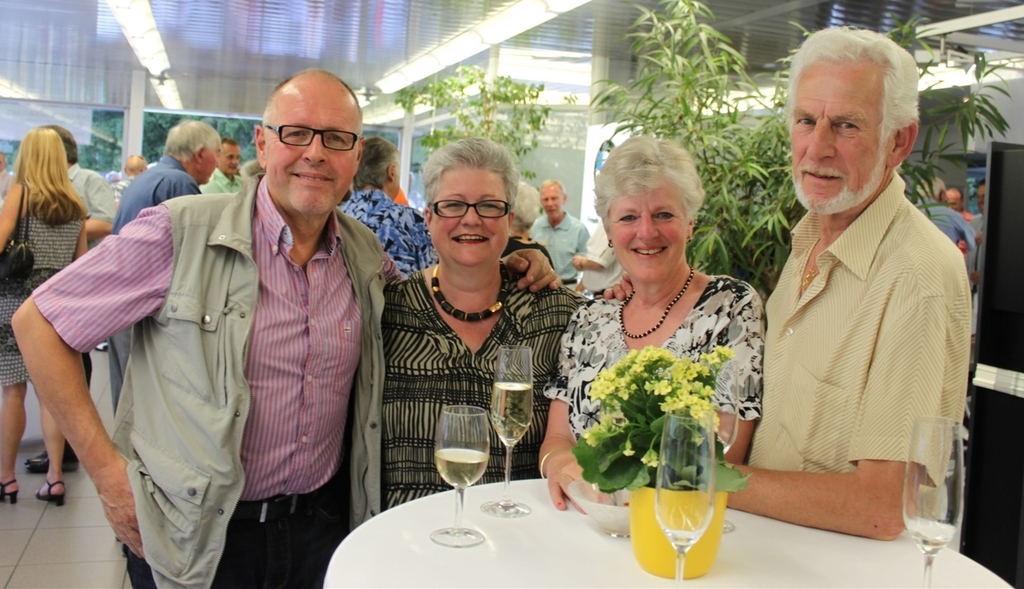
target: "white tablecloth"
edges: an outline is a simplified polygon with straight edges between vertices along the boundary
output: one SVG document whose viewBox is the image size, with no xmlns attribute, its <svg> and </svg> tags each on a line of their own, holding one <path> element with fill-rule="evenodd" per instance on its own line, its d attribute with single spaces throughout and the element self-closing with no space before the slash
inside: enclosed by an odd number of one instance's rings
<svg viewBox="0 0 1024 589">
<path fill-rule="evenodd" d="M 504 520 L 484 515 L 479 508 L 482 502 L 501 498 L 501 483 L 468 488 L 463 524 L 485 533 L 486 543 L 462 550 L 435 545 L 428 537 L 433 530 L 453 525 L 455 503 L 454 491 L 430 496 L 382 513 L 353 531 L 334 553 L 326 578 L 326 587 L 673 587 L 674 581 L 650 575 L 636 564 L 629 540 L 606 537 L 589 517 L 573 509 L 560 513 L 551 504 L 543 481 L 516 481 L 512 486 L 512 499 L 530 504 L 534 513 L 523 519 Z M 724 536 L 717 560 L 707 575 L 687 583 L 695 587 L 922 587 L 923 556 L 907 533 L 888 543 L 793 525 L 729 509 L 727 518 L 736 525 L 736 531 Z M 936 557 L 932 587 L 1009 587 L 998 576 L 953 550 L 945 549 Z"/>
</svg>

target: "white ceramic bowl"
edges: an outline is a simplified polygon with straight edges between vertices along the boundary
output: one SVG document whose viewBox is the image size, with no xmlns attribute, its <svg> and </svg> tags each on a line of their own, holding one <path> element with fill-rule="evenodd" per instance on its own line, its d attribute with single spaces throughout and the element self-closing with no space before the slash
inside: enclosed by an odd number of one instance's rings
<svg viewBox="0 0 1024 589">
<path fill-rule="evenodd" d="M 629 537 L 630 533 L 629 524 L 629 491 L 621 490 L 613 494 L 602 493 L 596 486 L 582 479 L 577 479 L 568 486 L 568 493 L 575 503 L 587 513 L 598 524 L 602 531 L 614 537 Z"/>
</svg>

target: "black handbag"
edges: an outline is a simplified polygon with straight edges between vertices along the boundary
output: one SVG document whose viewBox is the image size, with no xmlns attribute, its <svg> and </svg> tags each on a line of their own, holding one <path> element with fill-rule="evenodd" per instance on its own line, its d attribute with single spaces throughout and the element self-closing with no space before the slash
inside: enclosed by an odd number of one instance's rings
<svg viewBox="0 0 1024 589">
<path fill-rule="evenodd" d="M 9 241 L 0 256 L 0 279 L 8 280 L 13 279 L 18 280 L 27 278 L 33 269 L 34 261 L 34 256 L 28 245 L 29 230 L 27 220 L 23 219 L 22 215 L 28 195 L 28 187 L 22 183 L 23 188 L 16 225 Z"/>
</svg>

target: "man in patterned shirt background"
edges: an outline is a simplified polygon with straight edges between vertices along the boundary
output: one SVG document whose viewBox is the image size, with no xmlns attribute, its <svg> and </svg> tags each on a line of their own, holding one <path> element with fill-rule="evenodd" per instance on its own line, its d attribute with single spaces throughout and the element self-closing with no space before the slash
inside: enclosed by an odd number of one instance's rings
<svg viewBox="0 0 1024 589">
<path fill-rule="evenodd" d="M 400 270 L 407 276 L 436 262 L 436 256 L 422 214 L 410 207 L 392 201 L 400 189 L 398 178 L 399 154 L 395 146 L 383 138 L 372 137 L 366 139 L 363 156 L 353 183 L 356 191 L 340 205 L 341 211 L 360 221 L 377 235 L 384 249 L 392 258 Z"/>
</svg>

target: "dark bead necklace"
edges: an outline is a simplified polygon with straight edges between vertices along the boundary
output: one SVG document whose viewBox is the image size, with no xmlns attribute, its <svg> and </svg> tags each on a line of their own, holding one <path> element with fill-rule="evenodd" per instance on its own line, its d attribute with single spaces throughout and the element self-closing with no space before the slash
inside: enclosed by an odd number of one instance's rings
<svg viewBox="0 0 1024 589">
<path fill-rule="evenodd" d="M 468 313 L 454 307 L 445 297 L 440 289 L 438 266 L 433 269 L 431 281 L 431 289 L 434 298 L 442 309 L 457 320 L 468 322 L 473 322 L 485 320 L 503 309 L 507 294 L 504 285 L 511 279 L 504 264 L 500 264 L 500 273 L 502 281 L 497 301 L 486 309 L 480 312 Z"/>
<path fill-rule="evenodd" d="M 682 289 L 672 300 L 666 308 L 661 318 L 655 326 L 645 332 L 638 334 L 630 333 L 627 329 L 624 322 L 623 312 L 625 307 L 632 299 L 636 291 L 631 292 L 622 305 L 619 310 L 619 320 L 625 335 L 631 339 L 642 339 L 652 334 L 662 326 L 671 310 L 687 291 L 694 275 L 694 270 L 691 268 L 689 275 Z"/>
</svg>

